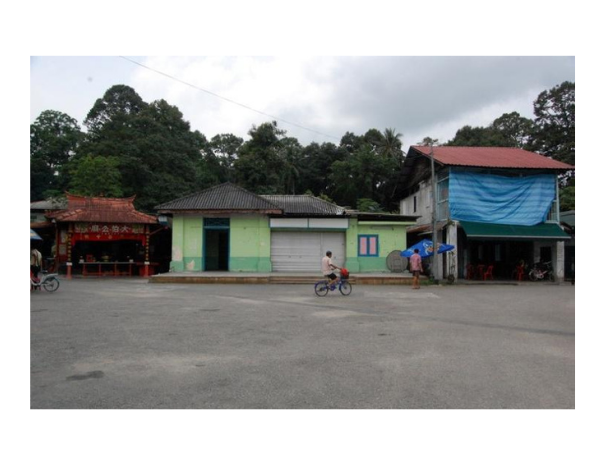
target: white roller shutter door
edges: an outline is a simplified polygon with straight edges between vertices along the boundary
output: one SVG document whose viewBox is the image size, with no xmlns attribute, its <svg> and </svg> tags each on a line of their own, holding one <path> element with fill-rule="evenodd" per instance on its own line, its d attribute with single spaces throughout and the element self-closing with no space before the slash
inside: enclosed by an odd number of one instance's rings
<svg viewBox="0 0 605 465">
<path fill-rule="evenodd" d="M 327 250 L 332 250 L 334 263 L 339 267 L 344 265 L 345 259 L 345 232 L 300 232 L 272 231 L 271 236 L 271 257 L 273 272 L 310 272 L 321 273 L 321 260 Z"/>
</svg>

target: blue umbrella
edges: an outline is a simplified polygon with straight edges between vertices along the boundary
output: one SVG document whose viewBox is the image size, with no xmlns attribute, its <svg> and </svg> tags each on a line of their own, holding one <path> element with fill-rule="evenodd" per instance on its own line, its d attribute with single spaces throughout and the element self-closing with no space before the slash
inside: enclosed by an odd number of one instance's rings
<svg viewBox="0 0 605 465">
<path fill-rule="evenodd" d="M 415 249 L 419 249 L 419 255 L 423 258 L 425 258 L 433 255 L 433 242 L 429 240 L 425 239 L 405 250 L 401 252 L 401 256 L 410 258 L 413 254 Z M 447 244 L 438 244 L 438 248 L 437 252 L 440 254 L 454 249 L 455 246 Z"/>
<path fill-rule="evenodd" d="M 42 241 L 43 240 L 35 231 L 30 228 L 30 240 L 38 240 Z"/>
</svg>

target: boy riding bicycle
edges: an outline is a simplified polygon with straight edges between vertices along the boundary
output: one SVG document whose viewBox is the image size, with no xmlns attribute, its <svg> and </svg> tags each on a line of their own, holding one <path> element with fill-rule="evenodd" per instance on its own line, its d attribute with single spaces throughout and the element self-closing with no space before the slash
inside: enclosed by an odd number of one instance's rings
<svg viewBox="0 0 605 465">
<path fill-rule="evenodd" d="M 331 287 L 335 285 L 338 279 L 337 275 L 334 272 L 334 270 L 340 270 L 342 269 L 333 264 L 332 259 L 332 252 L 328 250 L 322 260 L 321 268 L 323 276 L 329 279 L 328 287 Z"/>
</svg>

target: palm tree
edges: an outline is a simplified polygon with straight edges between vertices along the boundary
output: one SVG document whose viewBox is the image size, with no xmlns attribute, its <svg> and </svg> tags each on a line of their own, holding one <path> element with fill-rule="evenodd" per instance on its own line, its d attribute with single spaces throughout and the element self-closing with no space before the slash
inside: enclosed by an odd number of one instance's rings
<svg viewBox="0 0 605 465">
<path fill-rule="evenodd" d="M 400 160 L 403 154 L 402 147 L 402 143 L 400 139 L 403 135 L 392 128 L 385 128 L 382 139 L 378 146 L 379 152 L 382 155 Z"/>
</svg>

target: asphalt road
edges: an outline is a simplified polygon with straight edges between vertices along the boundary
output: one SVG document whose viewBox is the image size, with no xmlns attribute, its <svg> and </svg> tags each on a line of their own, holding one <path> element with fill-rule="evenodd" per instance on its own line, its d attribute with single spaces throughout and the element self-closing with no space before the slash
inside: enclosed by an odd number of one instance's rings
<svg viewBox="0 0 605 465">
<path fill-rule="evenodd" d="M 520 286 L 495 285 L 475 286 L 431 286 L 416 290 L 400 286 L 355 286 L 349 298 L 334 292 L 323 298 L 315 296 L 310 285 L 180 285 L 150 284 L 140 279 L 64 279 L 57 293 L 31 292 L 31 409 L 571 409 L 575 408 L 575 288 L 570 285 L 529 284 Z"/>
</svg>

